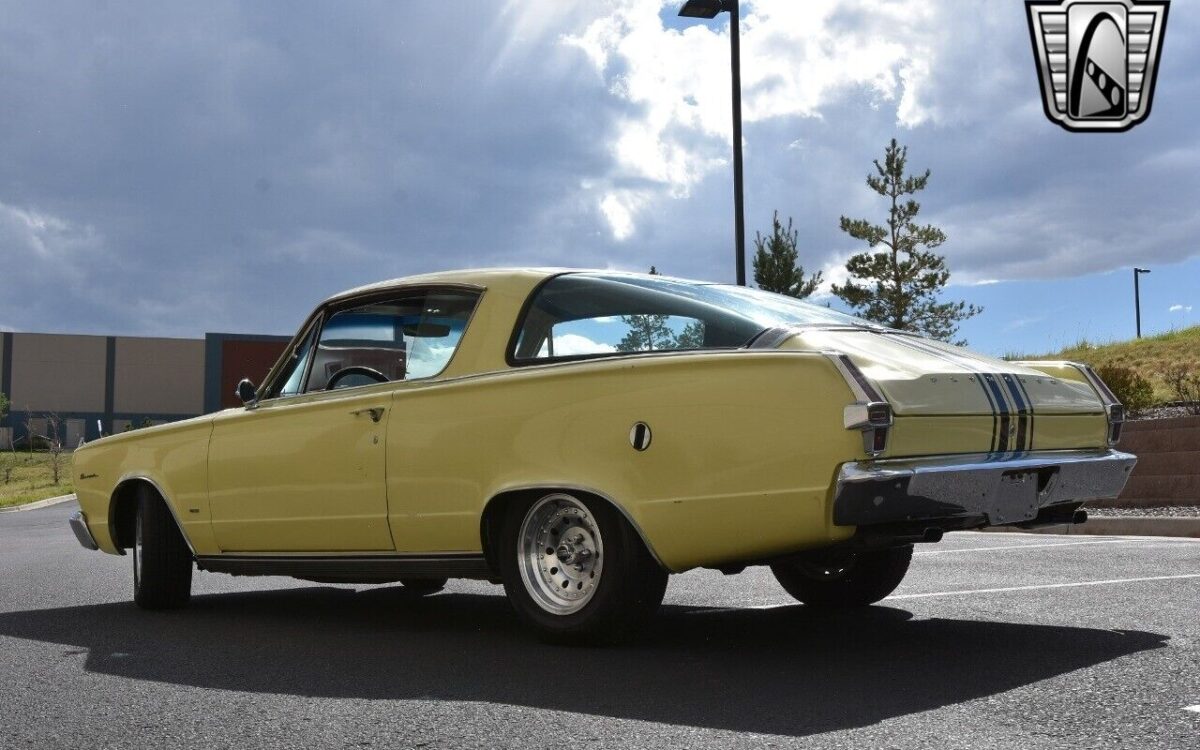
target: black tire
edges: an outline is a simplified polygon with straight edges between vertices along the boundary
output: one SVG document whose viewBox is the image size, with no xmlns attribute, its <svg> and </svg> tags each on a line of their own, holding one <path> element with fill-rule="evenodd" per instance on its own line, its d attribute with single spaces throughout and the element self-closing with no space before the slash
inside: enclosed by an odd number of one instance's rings
<svg viewBox="0 0 1200 750">
<path fill-rule="evenodd" d="M 866 606 L 884 599 L 899 586 L 909 567 L 913 551 L 912 544 L 897 547 L 855 552 L 811 553 L 774 564 L 771 568 L 777 580 L 790 595 L 809 606 L 829 608 L 845 608 Z"/>
<path fill-rule="evenodd" d="M 176 523 L 164 501 L 152 489 L 144 488 L 139 492 L 133 548 L 134 580 L 134 602 L 141 608 L 151 610 L 171 609 L 186 606 L 190 599 L 193 564 L 193 558 Z"/>
<path fill-rule="evenodd" d="M 520 620 L 535 631 L 542 641 L 567 645 L 600 645 L 627 641 L 651 618 L 661 603 L 669 575 L 654 559 L 633 527 L 608 503 L 591 497 L 561 493 L 552 493 L 546 496 L 513 503 L 508 509 L 503 522 L 500 541 L 500 568 L 507 597 Z M 562 498 L 585 508 L 602 542 L 603 558 L 599 576 L 589 599 L 576 611 L 561 613 L 551 611 L 541 603 L 523 576 L 519 539 L 528 514 L 542 503 L 555 502 L 553 498 Z M 601 553 L 596 553 L 595 560 L 601 560 Z"/>
<path fill-rule="evenodd" d="M 401 579 L 401 583 L 403 587 L 403 591 L 415 596 L 428 596 L 440 592 L 445 586 L 448 580 L 444 578 L 436 579 Z"/>
</svg>

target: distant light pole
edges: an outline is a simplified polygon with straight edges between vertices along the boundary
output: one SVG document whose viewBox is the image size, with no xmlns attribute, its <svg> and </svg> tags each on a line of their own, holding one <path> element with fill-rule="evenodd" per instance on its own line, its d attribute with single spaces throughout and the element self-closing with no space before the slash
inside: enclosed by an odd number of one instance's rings
<svg viewBox="0 0 1200 750">
<path fill-rule="evenodd" d="M 731 57 L 734 183 L 736 279 L 738 285 L 746 287 L 745 258 L 745 231 L 744 222 L 741 94 L 740 78 L 739 0 L 687 0 L 678 12 L 679 17 L 713 19 L 721 12 L 728 12 L 730 16 L 730 37 Z"/>
<path fill-rule="evenodd" d="M 1141 339 L 1140 293 L 1139 282 L 1140 274 L 1147 274 L 1151 272 L 1150 269 L 1136 268 L 1133 269 L 1134 279 L 1135 301 L 1136 327 L 1137 338 Z"/>
</svg>

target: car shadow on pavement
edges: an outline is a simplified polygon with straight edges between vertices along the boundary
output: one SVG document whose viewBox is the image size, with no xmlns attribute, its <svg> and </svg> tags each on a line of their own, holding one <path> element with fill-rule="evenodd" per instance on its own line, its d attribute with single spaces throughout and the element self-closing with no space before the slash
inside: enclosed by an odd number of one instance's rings
<svg viewBox="0 0 1200 750">
<path fill-rule="evenodd" d="M 481 701 L 690 726 L 797 736 L 864 726 L 895 717 L 988 696 L 1141 651 L 1164 647 L 1167 637 L 1145 632 L 949 619 L 913 619 L 909 612 L 884 605 L 833 617 L 800 606 L 741 610 L 665 606 L 647 632 L 633 645 L 599 649 L 553 647 L 539 644 L 519 625 L 502 596 L 446 593 L 426 599 L 411 598 L 399 586 L 363 590 L 319 588 L 197 596 L 188 610 L 154 613 L 119 603 L 0 613 L 0 635 L 64 645 L 64 655 L 87 649 L 86 668 L 96 673 L 203 688 L 337 698 Z"/>
</svg>

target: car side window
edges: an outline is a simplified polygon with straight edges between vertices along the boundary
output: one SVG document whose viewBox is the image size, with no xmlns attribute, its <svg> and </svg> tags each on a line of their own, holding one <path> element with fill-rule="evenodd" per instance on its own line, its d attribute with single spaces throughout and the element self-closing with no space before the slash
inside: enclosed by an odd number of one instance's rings
<svg viewBox="0 0 1200 750">
<path fill-rule="evenodd" d="M 640 352 L 704 348 L 705 325 L 703 321 L 686 316 L 643 314 L 639 315 L 607 316 L 561 322 L 552 326 L 538 353 L 538 357 L 563 357 L 621 352 Z"/>
<path fill-rule="evenodd" d="M 761 330 L 762 326 L 692 293 L 692 287 L 665 282 L 662 288 L 633 279 L 569 273 L 551 278 L 533 293 L 519 327 L 510 358 L 513 363 L 577 357 L 592 357 L 631 353 L 740 347 Z"/>
<path fill-rule="evenodd" d="M 387 300 L 340 310 L 330 316 L 320 332 L 304 392 L 346 388 L 385 382 L 420 379 L 435 376 L 445 368 L 456 350 L 479 297 L 478 293 L 462 291 L 421 291 Z"/>
</svg>

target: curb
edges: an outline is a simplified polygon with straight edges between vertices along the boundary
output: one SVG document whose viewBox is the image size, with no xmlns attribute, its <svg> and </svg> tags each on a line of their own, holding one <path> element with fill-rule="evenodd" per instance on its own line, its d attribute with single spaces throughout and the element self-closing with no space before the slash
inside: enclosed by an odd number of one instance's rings
<svg viewBox="0 0 1200 750">
<path fill-rule="evenodd" d="M 1022 529 L 1014 527 L 988 527 L 984 531 L 1072 535 L 1143 536 L 1200 538 L 1200 517 L 1124 516 L 1090 516 L 1086 523 L 1078 525 L 1064 524 L 1033 529 Z"/>
<path fill-rule="evenodd" d="M 51 506 L 71 501 L 76 499 L 76 494 L 68 494 L 10 507 L 0 508 L 0 513 L 14 512 L 34 510 Z"/>
</svg>

